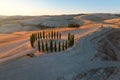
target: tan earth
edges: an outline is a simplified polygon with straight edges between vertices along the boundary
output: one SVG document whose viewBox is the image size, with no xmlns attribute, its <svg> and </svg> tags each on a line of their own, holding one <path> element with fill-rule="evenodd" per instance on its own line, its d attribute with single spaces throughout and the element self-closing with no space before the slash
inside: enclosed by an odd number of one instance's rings
<svg viewBox="0 0 120 80">
<path fill-rule="evenodd" d="M 116 52 L 116 48 L 112 45 L 111 44 L 110 40 L 104 38 L 110 34 L 108 33 L 112 33 L 113 29 L 119 29 L 120 23 L 120 15 L 112 14 L 85 14 L 83 15 L 73 15 L 51 16 L 38 16 L 34 17 L 26 16 L 28 17 L 22 16 L 17 16 L 7 17 L 0 19 L 0 80 L 34 80 L 32 79 L 41 80 L 78 80 L 82 79 L 87 80 L 89 79 L 89 75 L 92 75 L 91 80 L 119 80 L 120 73 L 119 69 L 120 65 L 119 60 L 118 62 L 110 61 L 103 61 L 101 60 L 101 56 L 104 57 L 104 54 L 100 55 L 102 53 L 97 51 L 97 49 L 99 42 L 104 43 L 104 45 L 100 45 L 100 46 L 104 46 L 105 45 L 104 40 L 108 43 L 107 44 L 111 45 L 114 50 L 114 47 Z M 31 34 L 39 32 L 44 30 L 47 31 L 57 31 L 62 33 L 62 37 L 63 39 L 67 39 L 67 35 L 69 32 L 75 35 L 75 45 L 67 50 L 62 52 L 46 54 L 48 53 L 38 52 L 37 47 L 33 49 L 30 45 L 30 43 L 29 39 Z M 81 25 L 80 27 L 76 28 L 69 28 L 66 26 L 70 23 L 77 23 Z M 39 24 L 45 25 L 50 27 L 42 30 L 41 27 L 38 27 Z M 25 55 L 29 53 L 35 53 L 35 57 L 31 58 Z M 111 75 L 111 76 L 106 78 L 107 75 Z M 50 28 L 54 26 L 56 28 Z M 100 57 L 95 57 L 99 55 Z M 108 72 L 106 71 L 108 68 Z M 97 78 L 93 77 L 97 76 Z M 119 54 L 116 55 L 120 56 Z M 83 77 L 86 76 L 86 78 Z"/>
</svg>

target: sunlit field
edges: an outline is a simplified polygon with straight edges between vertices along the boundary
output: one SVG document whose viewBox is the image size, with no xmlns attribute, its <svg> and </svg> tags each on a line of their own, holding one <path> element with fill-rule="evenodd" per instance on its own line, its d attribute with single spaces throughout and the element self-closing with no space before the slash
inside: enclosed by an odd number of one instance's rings
<svg viewBox="0 0 120 80">
<path fill-rule="evenodd" d="M 120 1 L 116 0 L 92 0 L 94 1 L 86 0 L 81 0 L 77 1 L 73 0 L 10 0 L 1 0 L 0 3 L 0 80 L 120 80 L 120 16 L 119 12 L 120 4 L 119 6 Z"/>
</svg>

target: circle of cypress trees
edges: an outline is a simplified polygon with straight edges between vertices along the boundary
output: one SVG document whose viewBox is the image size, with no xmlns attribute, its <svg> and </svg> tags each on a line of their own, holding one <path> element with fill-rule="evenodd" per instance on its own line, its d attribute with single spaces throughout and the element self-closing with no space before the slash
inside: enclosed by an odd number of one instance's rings
<svg viewBox="0 0 120 80">
<path fill-rule="evenodd" d="M 69 33 L 68 34 L 68 39 L 65 41 L 61 43 L 61 41 L 58 42 L 58 44 L 56 40 L 59 39 L 61 39 L 61 33 L 57 31 L 53 31 L 49 32 L 51 31 L 47 32 L 43 31 L 42 32 L 34 33 L 30 35 L 30 44 L 32 48 L 36 47 L 34 45 L 36 41 L 38 44 L 38 50 L 40 51 L 44 51 L 42 52 L 46 51 L 49 52 L 47 51 L 54 52 L 52 51 L 58 52 L 66 50 L 68 48 L 73 46 L 74 44 L 74 35 L 73 35 Z M 54 38 L 55 40 L 56 41 L 53 40 Z"/>
</svg>

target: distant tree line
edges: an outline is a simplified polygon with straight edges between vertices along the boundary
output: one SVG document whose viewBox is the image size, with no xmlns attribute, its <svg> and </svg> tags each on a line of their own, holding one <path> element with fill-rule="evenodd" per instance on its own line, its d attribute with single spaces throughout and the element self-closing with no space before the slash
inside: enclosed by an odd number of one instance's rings
<svg viewBox="0 0 120 80">
<path fill-rule="evenodd" d="M 41 29 L 52 28 L 57 28 L 54 26 L 50 26 L 39 24 L 38 24 L 35 26 Z"/>
</svg>

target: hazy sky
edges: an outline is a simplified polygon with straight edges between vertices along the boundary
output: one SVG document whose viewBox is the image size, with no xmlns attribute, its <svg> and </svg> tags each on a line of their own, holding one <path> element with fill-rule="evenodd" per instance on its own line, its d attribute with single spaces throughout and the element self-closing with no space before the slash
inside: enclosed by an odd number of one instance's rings
<svg viewBox="0 0 120 80">
<path fill-rule="evenodd" d="M 54 15 L 65 14 L 69 14 L 86 13 L 120 13 L 120 0 L 0 0 L 0 15 Z"/>
</svg>

